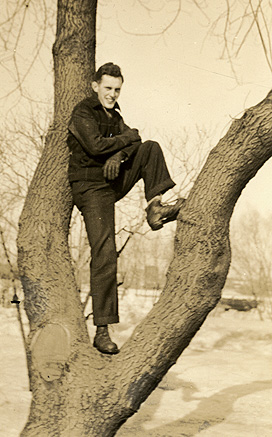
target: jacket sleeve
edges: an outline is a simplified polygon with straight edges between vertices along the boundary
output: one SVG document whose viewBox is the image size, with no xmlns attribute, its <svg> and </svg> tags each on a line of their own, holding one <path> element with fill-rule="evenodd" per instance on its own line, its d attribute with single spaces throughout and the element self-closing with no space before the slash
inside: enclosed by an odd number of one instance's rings
<svg viewBox="0 0 272 437">
<path fill-rule="evenodd" d="M 106 138 L 102 136 L 99 130 L 98 124 L 94 116 L 88 107 L 82 105 L 75 108 L 68 126 L 70 131 L 79 142 L 84 149 L 86 153 L 92 156 L 114 153 L 125 148 L 127 146 L 132 143 L 132 134 L 131 129 L 126 130 L 122 133 L 113 137 Z M 135 131 L 134 133 L 134 139 L 135 137 Z"/>
<path fill-rule="evenodd" d="M 134 155 L 141 144 L 142 142 L 140 136 L 138 141 L 133 141 L 123 149 L 124 157 L 124 161 L 127 161 L 130 157 Z M 131 128 L 124 123 L 124 122 L 122 118 L 120 121 L 120 129 L 121 133 L 123 133 L 128 132 Z"/>
</svg>

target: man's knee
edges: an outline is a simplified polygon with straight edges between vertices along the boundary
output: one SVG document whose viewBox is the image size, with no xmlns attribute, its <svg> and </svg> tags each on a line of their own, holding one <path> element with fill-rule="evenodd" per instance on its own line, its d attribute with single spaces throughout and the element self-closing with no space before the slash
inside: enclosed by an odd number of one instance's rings
<svg viewBox="0 0 272 437">
<path fill-rule="evenodd" d="M 156 141 L 152 140 L 148 140 L 144 142 L 143 141 L 142 145 L 144 148 L 151 149 L 161 149 L 160 144 Z"/>
<path fill-rule="evenodd" d="M 160 144 L 157 142 L 152 140 L 148 140 L 141 144 L 141 146 L 143 155 L 150 156 L 160 155 L 162 154 L 162 150 Z"/>
</svg>

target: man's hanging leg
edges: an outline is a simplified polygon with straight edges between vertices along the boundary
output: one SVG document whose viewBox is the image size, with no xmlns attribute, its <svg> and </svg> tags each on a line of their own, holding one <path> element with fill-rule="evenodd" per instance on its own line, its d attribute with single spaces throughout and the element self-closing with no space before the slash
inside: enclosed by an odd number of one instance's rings
<svg viewBox="0 0 272 437">
<path fill-rule="evenodd" d="M 100 352 L 107 354 L 115 354 L 119 353 L 119 350 L 117 346 L 111 339 L 109 335 L 108 329 L 108 325 L 104 325 L 100 326 L 97 326 L 97 329 L 93 344 Z"/>
<path fill-rule="evenodd" d="M 94 342 L 94 346 L 103 353 L 107 353 L 111 354 L 119 352 L 117 345 L 110 340 L 107 325 L 119 322 L 118 309 L 117 278 L 116 280 L 117 266 L 117 258 L 115 242 L 114 215 L 114 202 L 115 198 L 114 194 L 109 187 L 103 187 L 94 191 L 90 182 L 83 182 L 73 186 L 73 196 L 76 203 L 83 215 L 87 233 L 91 249 L 91 262 L 90 266 L 91 276 L 91 291 L 93 307 L 93 317 L 94 323 L 97 327 L 97 331 Z"/>
</svg>

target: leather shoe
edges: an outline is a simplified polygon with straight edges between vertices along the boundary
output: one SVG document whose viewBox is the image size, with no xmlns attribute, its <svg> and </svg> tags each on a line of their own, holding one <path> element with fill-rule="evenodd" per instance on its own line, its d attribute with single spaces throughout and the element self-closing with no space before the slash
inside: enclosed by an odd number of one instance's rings
<svg viewBox="0 0 272 437">
<path fill-rule="evenodd" d="M 115 354 L 119 353 L 119 350 L 117 346 L 111 339 L 109 335 L 108 328 L 108 326 L 99 326 L 98 328 L 97 326 L 97 331 L 94 339 L 93 346 L 97 349 L 102 353 L 107 354 Z"/>
<path fill-rule="evenodd" d="M 176 220 L 180 209 L 185 200 L 184 198 L 179 198 L 174 205 L 166 205 L 161 204 L 160 200 L 156 199 L 152 202 L 150 204 L 146 209 L 147 217 L 147 221 L 149 225 L 153 231 L 161 229 L 165 223 Z"/>
</svg>

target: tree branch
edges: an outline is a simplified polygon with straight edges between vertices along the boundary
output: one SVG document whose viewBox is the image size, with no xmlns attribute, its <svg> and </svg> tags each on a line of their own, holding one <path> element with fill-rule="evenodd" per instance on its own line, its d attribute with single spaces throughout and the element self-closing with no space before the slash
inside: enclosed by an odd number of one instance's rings
<svg viewBox="0 0 272 437">
<path fill-rule="evenodd" d="M 126 415 L 133 414 L 156 386 L 167 371 L 176 361 L 218 301 L 228 272 L 230 261 L 229 236 L 229 222 L 234 206 L 244 187 L 266 160 L 272 156 L 272 91 L 260 104 L 246 111 L 241 119 L 234 121 L 228 132 L 211 152 L 190 193 L 184 208 L 180 213 L 180 219 L 185 218 L 195 223 L 195 227 L 179 221 L 175 242 L 175 254 L 167 275 L 167 282 L 159 300 L 147 316 L 136 328 L 131 337 L 121 349 L 120 354 L 112 364 L 116 370 L 117 375 L 114 379 L 119 389 L 120 400 L 127 406 Z M 126 381 L 125 387 L 122 381 Z"/>
</svg>

